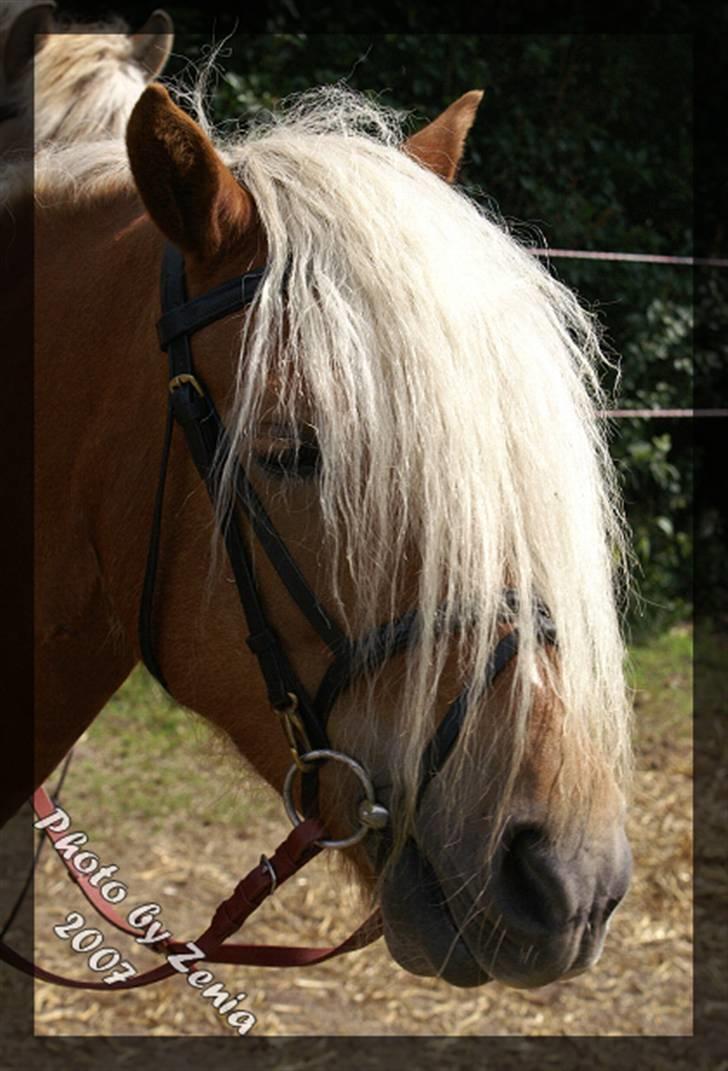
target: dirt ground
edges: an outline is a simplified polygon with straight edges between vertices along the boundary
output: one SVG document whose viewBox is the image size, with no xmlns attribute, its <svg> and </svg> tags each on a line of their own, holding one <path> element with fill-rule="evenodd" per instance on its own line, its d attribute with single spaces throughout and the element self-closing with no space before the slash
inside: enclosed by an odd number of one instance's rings
<svg viewBox="0 0 728 1071">
<path fill-rule="evenodd" d="M 213 966 L 214 976 L 233 994 L 245 992 L 240 1004 L 258 1019 L 248 1038 L 299 1036 L 569 1036 L 687 1036 L 692 1032 L 692 750 L 689 732 L 659 732 L 642 736 L 629 831 L 636 865 L 632 889 L 614 920 L 601 962 L 587 975 L 532 991 L 512 991 L 496 983 L 474 990 L 457 990 L 438 980 L 413 977 L 392 962 L 383 941 L 351 955 L 307 970 Z M 62 800 L 76 828 L 89 833 L 89 847 L 106 863 L 115 863 L 129 888 L 129 903 L 159 902 L 166 925 L 182 940 L 199 935 L 217 904 L 265 849 L 269 854 L 290 828 L 278 800 L 241 773 L 238 761 L 188 715 L 171 711 L 165 717 L 184 719 L 185 746 L 173 741 L 149 765 L 149 741 L 136 732 L 123 739 L 114 729 L 120 711 L 111 704 L 78 745 Z M 147 989 L 118 993 L 75 992 L 36 982 L 34 1032 L 38 1037 L 83 1036 L 236 1036 L 229 1024 L 181 979 L 173 978 Z M 363 917 L 362 908 L 345 885 L 329 852 L 318 858 L 273 897 L 245 928 L 245 941 L 327 945 L 340 941 Z M 70 911 L 78 911 L 140 971 L 160 960 L 99 920 L 67 878 L 59 860 L 47 849 L 36 884 L 36 960 L 52 971 L 91 978 L 84 956 L 53 932 Z M 168 785 L 186 785 L 189 795 L 167 814 L 163 803 Z"/>
</svg>

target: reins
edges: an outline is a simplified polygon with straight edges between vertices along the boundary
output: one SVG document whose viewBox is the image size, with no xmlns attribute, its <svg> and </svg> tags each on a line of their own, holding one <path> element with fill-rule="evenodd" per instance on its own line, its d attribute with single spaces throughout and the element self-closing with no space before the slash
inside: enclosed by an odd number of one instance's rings
<svg viewBox="0 0 728 1071">
<path fill-rule="evenodd" d="M 318 819 L 308 819 L 293 829 L 269 859 L 265 856 L 236 886 L 231 895 L 218 905 L 207 928 L 193 941 L 181 942 L 167 937 L 150 947 L 166 957 L 165 963 L 129 978 L 109 983 L 102 981 L 88 982 L 63 976 L 40 967 L 0 941 L 0 957 L 16 968 L 38 979 L 65 987 L 105 991 L 138 988 L 161 981 L 179 972 L 169 958 L 199 950 L 199 962 L 225 964 L 284 967 L 298 967 L 315 964 L 364 947 L 378 938 L 382 932 L 381 916 L 377 910 L 349 937 L 337 946 L 318 948 L 224 943 L 274 891 L 320 853 L 323 828 Z M 69 874 L 88 901 L 107 922 L 130 937 L 142 937 L 144 931 L 131 925 L 120 916 L 91 883 L 91 878 L 78 872 L 67 857 L 60 854 Z M 48 818 L 57 809 L 43 787 L 34 792 L 33 805 L 38 819 Z M 54 844 L 64 835 L 46 825 L 45 832 Z"/>
</svg>

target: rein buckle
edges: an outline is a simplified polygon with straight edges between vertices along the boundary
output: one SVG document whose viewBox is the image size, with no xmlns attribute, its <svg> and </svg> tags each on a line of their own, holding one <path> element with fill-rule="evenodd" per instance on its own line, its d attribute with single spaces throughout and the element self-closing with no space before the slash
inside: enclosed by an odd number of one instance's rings
<svg viewBox="0 0 728 1071">
<path fill-rule="evenodd" d="M 204 393 L 202 388 L 194 375 L 185 373 L 174 376 L 170 381 L 168 385 L 171 394 L 184 383 L 189 383 L 200 397 L 204 397 Z"/>
<path fill-rule="evenodd" d="M 304 773 L 314 770 L 315 766 L 304 761 L 302 756 L 312 751 L 312 747 L 305 729 L 299 710 L 299 702 L 296 694 L 289 691 L 288 695 L 290 702 L 286 707 L 274 707 L 275 712 L 279 715 L 294 763 L 298 770 Z"/>
</svg>

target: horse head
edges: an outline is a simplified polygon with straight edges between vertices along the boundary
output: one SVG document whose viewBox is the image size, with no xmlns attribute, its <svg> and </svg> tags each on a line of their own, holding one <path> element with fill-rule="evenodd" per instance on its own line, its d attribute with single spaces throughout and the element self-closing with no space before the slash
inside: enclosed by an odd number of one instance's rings
<svg viewBox="0 0 728 1071">
<path fill-rule="evenodd" d="M 87 723 L 142 654 L 176 699 L 216 724 L 298 815 L 317 805 L 330 839 L 349 845 L 340 855 L 365 892 L 380 896 L 389 950 L 406 969 L 469 987 L 494 978 L 515 986 L 535 986 L 579 972 L 598 960 L 611 914 L 626 892 L 631 863 L 624 825 L 629 766 L 629 722 L 616 588 L 625 545 L 615 480 L 599 419 L 599 344 L 595 327 L 576 299 L 454 184 L 481 93 L 468 92 L 425 128 L 405 139 L 398 116 L 339 87 L 305 96 L 286 115 L 217 144 L 157 86 L 149 86 L 136 104 L 126 134 L 131 177 L 116 160 L 67 214 L 56 197 L 37 224 L 55 286 L 39 288 L 43 329 L 38 345 L 54 375 L 42 375 L 38 554 L 50 577 L 37 613 L 44 627 L 45 695 L 50 709 L 65 689 L 88 692 Z M 79 408 L 80 440 L 55 395 L 59 381 Z M 63 565 L 51 576 L 51 561 L 64 553 L 77 555 L 72 592 Z M 63 456 L 74 458 L 71 491 L 57 469 Z M 37 767 L 48 772 L 59 758 L 49 754 Z M 169 403 L 172 419 L 165 439 L 162 413 Z M 163 266 L 162 302 L 155 282 Z"/>
</svg>

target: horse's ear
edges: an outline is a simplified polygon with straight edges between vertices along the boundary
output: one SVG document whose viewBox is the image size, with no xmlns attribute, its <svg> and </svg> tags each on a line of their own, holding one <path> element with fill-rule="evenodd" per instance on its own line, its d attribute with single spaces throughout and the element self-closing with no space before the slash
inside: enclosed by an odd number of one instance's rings
<svg viewBox="0 0 728 1071">
<path fill-rule="evenodd" d="M 204 261 L 213 260 L 239 241 L 254 221 L 254 206 L 249 194 L 241 188 L 199 126 L 176 105 L 162 86 L 154 84 L 146 88 L 135 106 L 128 123 L 126 139 L 131 169 L 140 195 L 150 216 L 167 238 L 181 249 Z"/>
<path fill-rule="evenodd" d="M 144 25 L 138 32 L 131 35 L 132 55 L 137 64 L 143 68 L 147 76 L 147 80 L 151 81 L 159 75 L 166 65 L 174 43 L 174 27 L 173 20 L 165 11 L 157 9 L 150 16 Z"/>
<path fill-rule="evenodd" d="M 7 85 L 12 85 L 24 72 L 42 43 L 41 35 L 49 34 L 53 28 L 53 14 L 56 4 L 52 2 L 35 3 L 23 10 L 16 16 L 8 30 L 2 58 L 5 80 Z"/>
<path fill-rule="evenodd" d="M 454 181 L 462 158 L 466 137 L 474 121 L 478 108 L 483 96 L 483 91 L 473 90 L 466 93 L 453 103 L 437 118 L 406 141 L 403 149 L 425 166 L 450 183 Z"/>
</svg>

